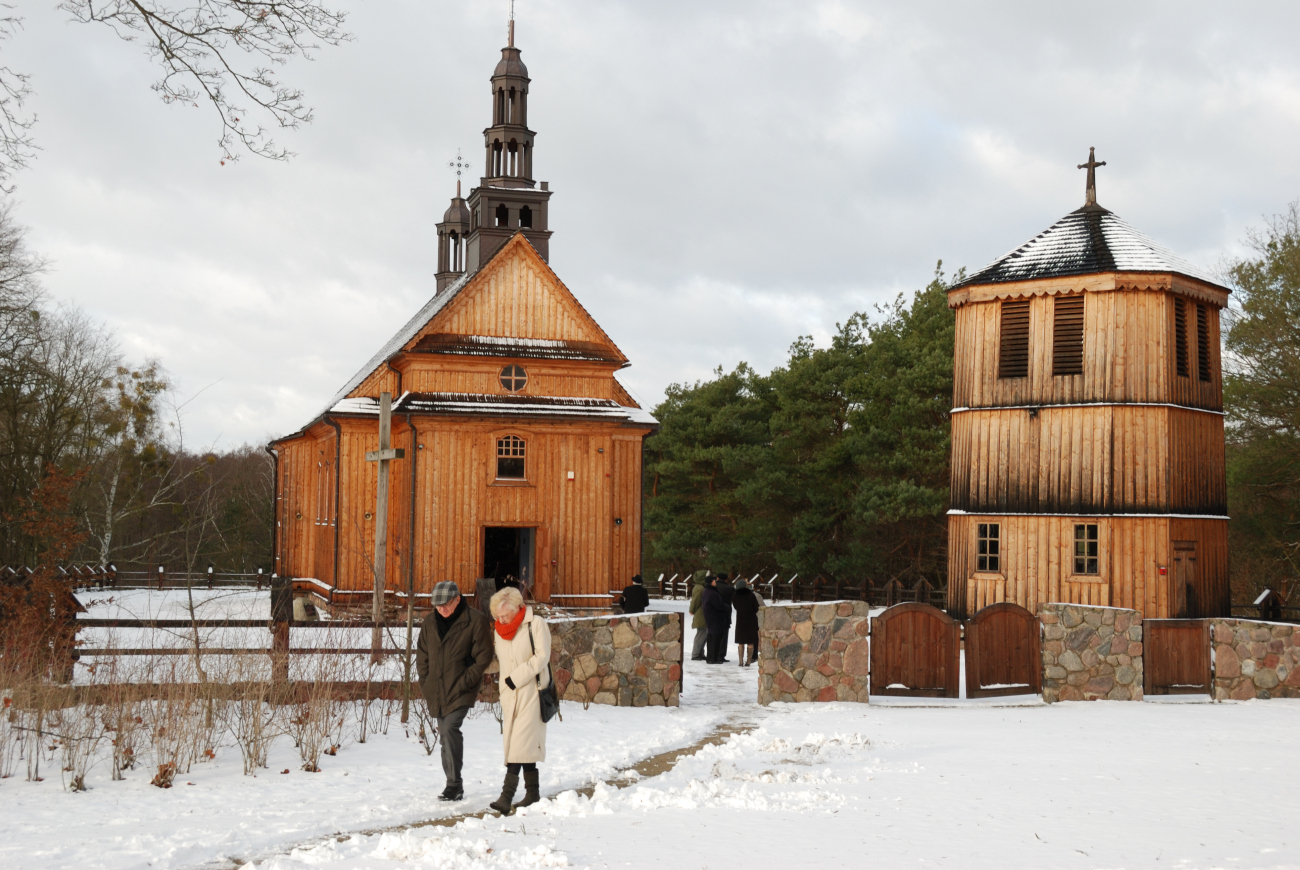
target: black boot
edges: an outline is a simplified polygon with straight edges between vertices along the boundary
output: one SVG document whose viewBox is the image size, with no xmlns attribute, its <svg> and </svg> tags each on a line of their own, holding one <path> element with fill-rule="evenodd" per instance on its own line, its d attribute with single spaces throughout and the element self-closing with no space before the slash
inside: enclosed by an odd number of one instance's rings
<svg viewBox="0 0 1300 870">
<path fill-rule="evenodd" d="M 539 781 L 539 771 L 535 768 L 530 770 L 524 769 L 525 796 L 516 806 L 516 808 L 532 805 L 540 800 Z"/>
<path fill-rule="evenodd" d="M 503 815 L 509 815 L 512 811 L 512 801 L 517 789 L 519 778 L 517 773 L 507 772 L 503 784 L 503 790 L 499 799 L 491 803 L 490 807 Z"/>
</svg>

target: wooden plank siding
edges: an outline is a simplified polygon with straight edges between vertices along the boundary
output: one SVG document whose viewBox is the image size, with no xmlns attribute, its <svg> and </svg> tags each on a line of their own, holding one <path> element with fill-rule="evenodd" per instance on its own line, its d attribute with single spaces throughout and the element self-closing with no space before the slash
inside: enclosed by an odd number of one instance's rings
<svg viewBox="0 0 1300 870">
<path fill-rule="evenodd" d="M 1173 294 L 1144 290 L 1084 293 L 1084 373 L 1060 377 L 1052 374 L 1054 295 L 1030 298 L 1029 375 L 1023 378 L 999 378 L 997 360 L 1001 341 L 1000 301 L 960 305 L 956 312 L 954 406 L 976 408 L 1106 402 L 1125 403 L 1168 403 L 1222 411 L 1218 307 L 1187 298 L 1190 313 L 1197 304 L 1207 305 L 1211 378 L 1207 383 L 1197 378 L 1195 315 L 1186 318 L 1192 363 L 1189 377 L 1176 376 L 1173 356 L 1174 330 Z"/>
<path fill-rule="evenodd" d="M 437 581 L 452 579 L 468 592 L 482 573 L 486 527 L 533 528 L 536 594 L 606 595 L 640 570 L 642 441 L 656 424 L 605 419 L 546 418 L 543 405 L 534 414 L 515 418 L 487 408 L 480 414 L 394 414 L 392 442 L 407 454 L 391 464 L 386 588 L 404 591 L 411 570 L 416 593 L 428 593 Z M 518 234 L 417 330 L 394 355 L 363 377 L 348 397 L 377 397 L 380 392 L 454 393 L 612 399 L 629 408 L 639 408 L 613 376 L 627 359 L 525 240 Z M 277 569 L 282 575 L 317 579 L 342 591 L 367 593 L 372 590 L 377 471 L 364 455 L 379 446 L 376 418 L 345 411 L 324 415 L 300 433 L 274 442 L 280 465 L 278 491 L 281 525 L 277 539 Z M 586 342 L 594 359 L 583 360 L 493 355 L 490 342 L 474 355 L 432 352 L 416 346 L 423 337 L 437 334 Z M 496 480 L 496 444 L 506 434 L 525 440 L 525 480 Z M 524 388 L 510 393 L 499 381 L 503 365 L 521 365 L 528 374 Z"/>
<path fill-rule="evenodd" d="M 969 511 L 1080 513 L 1171 513 L 1226 514 L 1226 492 L 1223 419 L 1222 415 L 1168 407 L 1101 405 L 1021 409 L 971 410 L 952 415 L 952 508 Z"/>
<path fill-rule="evenodd" d="M 390 589 L 406 589 L 407 560 L 414 558 L 416 593 L 427 593 L 439 579 L 453 579 L 469 592 L 482 570 L 484 528 L 494 526 L 548 529 L 552 566 L 547 566 L 553 594 L 607 594 L 640 570 L 640 518 L 641 440 L 647 432 L 610 424 L 473 421 L 442 417 L 413 417 L 416 435 L 415 543 L 410 546 L 410 485 L 411 431 L 401 417 L 394 421 L 393 444 L 407 448 L 407 458 L 394 462 L 389 497 L 389 554 L 386 584 Z M 339 580 L 334 581 L 332 526 L 296 514 L 306 492 L 317 490 L 330 469 L 302 459 L 333 445 L 333 439 L 302 438 L 280 444 L 283 491 L 289 500 L 282 550 L 289 575 L 314 577 L 349 592 L 371 590 L 376 477 L 363 454 L 377 448 L 378 438 L 371 420 L 341 419 L 344 465 L 339 504 Z M 495 480 L 496 440 L 509 433 L 527 442 L 526 480 L 520 483 Z"/>
<path fill-rule="evenodd" d="M 949 610 L 958 616 L 1006 600 L 1034 612 L 1041 603 L 1062 602 L 1133 608 L 1153 618 L 1177 617 L 1176 609 L 1194 607 L 1203 616 L 1228 614 L 1226 488 L 1218 314 L 1228 301 L 1225 289 L 1176 275 L 1106 273 L 956 289 L 948 295 L 956 314 L 951 512 L 949 519 Z M 1029 302 L 1028 370 L 1024 377 L 998 378 L 1002 304 Z M 1083 299 L 1083 358 L 1081 374 L 1053 375 L 1056 321 L 1077 331 L 1079 298 Z M 1074 526 L 1080 522 L 1098 526 L 1098 574 L 1082 576 L 1074 574 Z M 1000 570 L 976 572 L 977 525 L 1000 523 Z M 1058 298 L 1077 309 L 1056 319 Z M 1174 587 L 1175 550 L 1185 579 Z M 1188 356 L 1181 375 L 1176 350 L 1181 345 Z M 1182 302 L 1184 317 L 1175 317 L 1176 299 Z"/>
</svg>

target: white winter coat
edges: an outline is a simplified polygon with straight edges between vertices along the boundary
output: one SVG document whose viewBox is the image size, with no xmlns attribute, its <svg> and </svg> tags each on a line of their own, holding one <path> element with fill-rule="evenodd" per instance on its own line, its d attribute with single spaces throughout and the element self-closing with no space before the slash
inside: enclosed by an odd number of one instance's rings
<svg viewBox="0 0 1300 870">
<path fill-rule="evenodd" d="M 544 762 L 546 727 L 541 718 L 537 678 L 540 674 L 542 688 L 549 685 L 549 668 L 551 649 L 551 633 L 545 621 L 534 617 L 533 609 L 528 607 L 523 621 L 512 640 L 507 641 L 494 630 L 493 635 L 496 656 L 499 666 L 499 687 L 503 721 L 503 743 L 506 763 Z M 511 690 L 505 683 L 507 677 L 517 687 Z"/>
</svg>

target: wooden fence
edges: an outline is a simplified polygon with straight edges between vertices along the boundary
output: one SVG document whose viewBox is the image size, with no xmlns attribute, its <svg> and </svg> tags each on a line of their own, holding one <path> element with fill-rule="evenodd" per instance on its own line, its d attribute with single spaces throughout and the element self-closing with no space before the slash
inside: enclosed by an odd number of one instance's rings
<svg viewBox="0 0 1300 870">
<path fill-rule="evenodd" d="M 123 571 L 112 565 L 84 565 L 61 566 L 55 569 L 55 575 L 79 589 L 151 589 L 241 587 L 249 587 L 259 590 L 267 588 L 276 576 L 259 569 L 255 572 L 218 572 L 210 565 L 204 570 L 191 572 L 168 570 L 166 566 L 159 566 L 156 571 Z M 10 585 L 23 582 L 38 570 L 27 566 L 0 566 L 0 585 Z"/>
<path fill-rule="evenodd" d="M 855 584 L 821 577 L 805 579 L 796 574 L 785 580 L 775 574 L 765 579 L 765 574 L 756 573 L 751 576 L 739 572 L 767 602 L 853 600 L 866 601 L 874 607 L 889 607 L 901 603 L 922 603 L 941 608 L 946 604 L 947 586 L 936 586 L 923 578 L 909 587 L 896 579 L 877 584 L 864 581 Z M 693 571 L 667 577 L 661 573 L 656 583 L 649 585 L 652 590 L 657 587 L 660 599 L 689 599 L 692 593 Z"/>
</svg>

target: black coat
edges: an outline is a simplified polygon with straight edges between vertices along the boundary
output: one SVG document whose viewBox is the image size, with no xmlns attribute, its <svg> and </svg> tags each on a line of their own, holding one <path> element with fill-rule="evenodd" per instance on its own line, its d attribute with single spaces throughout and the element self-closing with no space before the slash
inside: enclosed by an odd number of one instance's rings
<svg viewBox="0 0 1300 870">
<path fill-rule="evenodd" d="M 621 594 L 623 614 L 632 614 L 645 612 L 648 606 L 649 600 L 648 593 L 643 585 L 634 583 L 624 588 Z"/>
<path fill-rule="evenodd" d="M 732 622 L 732 616 L 731 612 L 733 599 L 736 591 L 734 586 L 729 582 L 719 581 L 716 587 L 727 607 L 727 612 L 726 621 L 729 627 Z"/>
<path fill-rule="evenodd" d="M 717 588 L 710 586 L 705 588 L 703 598 L 703 606 L 708 634 L 725 635 L 729 629 L 731 618 L 731 609 L 727 604 Z"/>
<path fill-rule="evenodd" d="M 431 611 L 422 624 L 418 639 L 416 661 L 419 685 L 432 717 L 442 717 L 461 708 L 475 705 L 483 675 L 493 659 L 492 629 L 489 620 L 478 610 L 467 606 L 459 608 L 443 639 L 438 636 L 436 611 Z"/>
<path fill-rule="evenodd" d="M 735 643 L 741 645 L 758 645 L 758 626 L 757 615 L 759 608 L 759 600 L 752 590 L 746 588 L 735 591 L 732 604 L 736 614 Z"/>
</svg>

